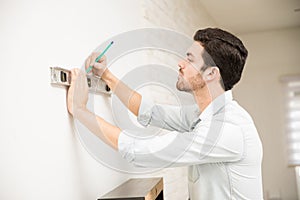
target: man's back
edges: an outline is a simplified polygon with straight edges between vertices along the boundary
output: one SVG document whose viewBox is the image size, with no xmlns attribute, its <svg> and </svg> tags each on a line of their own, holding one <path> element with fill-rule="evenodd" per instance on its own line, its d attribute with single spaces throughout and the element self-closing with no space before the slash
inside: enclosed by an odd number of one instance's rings
<svg viewBox="0 0 300 200">
<path fill-rule="evenodd" d="M 217 140 L 232 140 L 231 142 L 235 140 L 235 134 L 242 134 L 243 140 L 243 153 L 241 157 L 238 161 L 230 162 L 218 162 L 206 163 L 189 167 L 189 181 L 190 199 L 237 199 L 254 199 L 256 200 L 263 199 L 262 193 L 261 161 L 262 163 L 262 147 L 260 139 L 254 124 L 248 113 L 234 101 L 226 103 L 226 104 L 213 118 L 216 120 L 223 121 L 221 134 Z M 233 126 L 239 126 L 242 132 L 230 132 Z M 211 150 L 210 154 L 213 154 L 215 150 Z M 223 141 L 219 141 L 222 143 L 227 143 Z M 226 154 L 226 150 L 222 149 Z M 199 122 L 200 127 L 202 122 Z"/>
</svg>

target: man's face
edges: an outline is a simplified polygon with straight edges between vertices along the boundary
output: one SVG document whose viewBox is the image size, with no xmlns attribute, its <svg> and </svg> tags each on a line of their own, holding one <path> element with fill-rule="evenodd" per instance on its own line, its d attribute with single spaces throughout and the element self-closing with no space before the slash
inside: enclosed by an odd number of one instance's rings
<svg viewBox="0 0 300 200">
<path fill-rule="evenodd" d="M 202 77 L 202 71 L 200 70 L 204 65 L 204 61 L 202 57 L 202 53 L 204 52 L 204 49 L 199 42 L 195 41 L 187 51 L 186 58 L 178 62 L 179 70 L 178 80 L 176 86 L 178 90 L 182 91 L 191 92 L 204 87 L 206 83 L 205 82 Z"/>
</svg>

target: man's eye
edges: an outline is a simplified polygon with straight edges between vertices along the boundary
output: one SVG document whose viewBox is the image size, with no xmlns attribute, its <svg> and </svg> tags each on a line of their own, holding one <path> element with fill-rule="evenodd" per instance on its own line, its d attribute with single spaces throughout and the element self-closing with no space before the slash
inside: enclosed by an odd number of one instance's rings
<svg viewBox="0 0 300 200">
<path fill-rule="evenodd" d="M 187 59 L 188 62 L 194 62 L 190 59 Z"/>
</svg>

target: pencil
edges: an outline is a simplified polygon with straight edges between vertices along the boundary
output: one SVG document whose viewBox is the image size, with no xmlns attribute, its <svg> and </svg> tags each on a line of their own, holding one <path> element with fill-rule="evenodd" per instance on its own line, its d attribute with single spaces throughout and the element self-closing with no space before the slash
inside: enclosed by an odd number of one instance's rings
<svg viewBox="0 0 300 200">
<path fill-rule="evenodd" d="M 113 40 L 105 49 L 96 59 L 95 62 L 97 62 L 102 58 L 106 51 L 110 48 L 113 43 Z M 87 68 L 86 73 L 88 73 L 92 70 L 93 66 L 89 66 L 89 68 Z"/>
</svg>

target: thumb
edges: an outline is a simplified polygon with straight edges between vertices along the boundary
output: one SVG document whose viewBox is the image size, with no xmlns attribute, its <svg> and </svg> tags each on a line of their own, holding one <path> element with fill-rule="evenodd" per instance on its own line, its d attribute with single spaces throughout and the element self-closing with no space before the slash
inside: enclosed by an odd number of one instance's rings
<svg viewBox="0 0 300 200">
<path fill-rule="evenodd" d="M 74 83 L 76 80 L 78 76 L 79 69 L 75 68 L 73 69 L 71 69 L 71 83 Z"/>
</svg>

